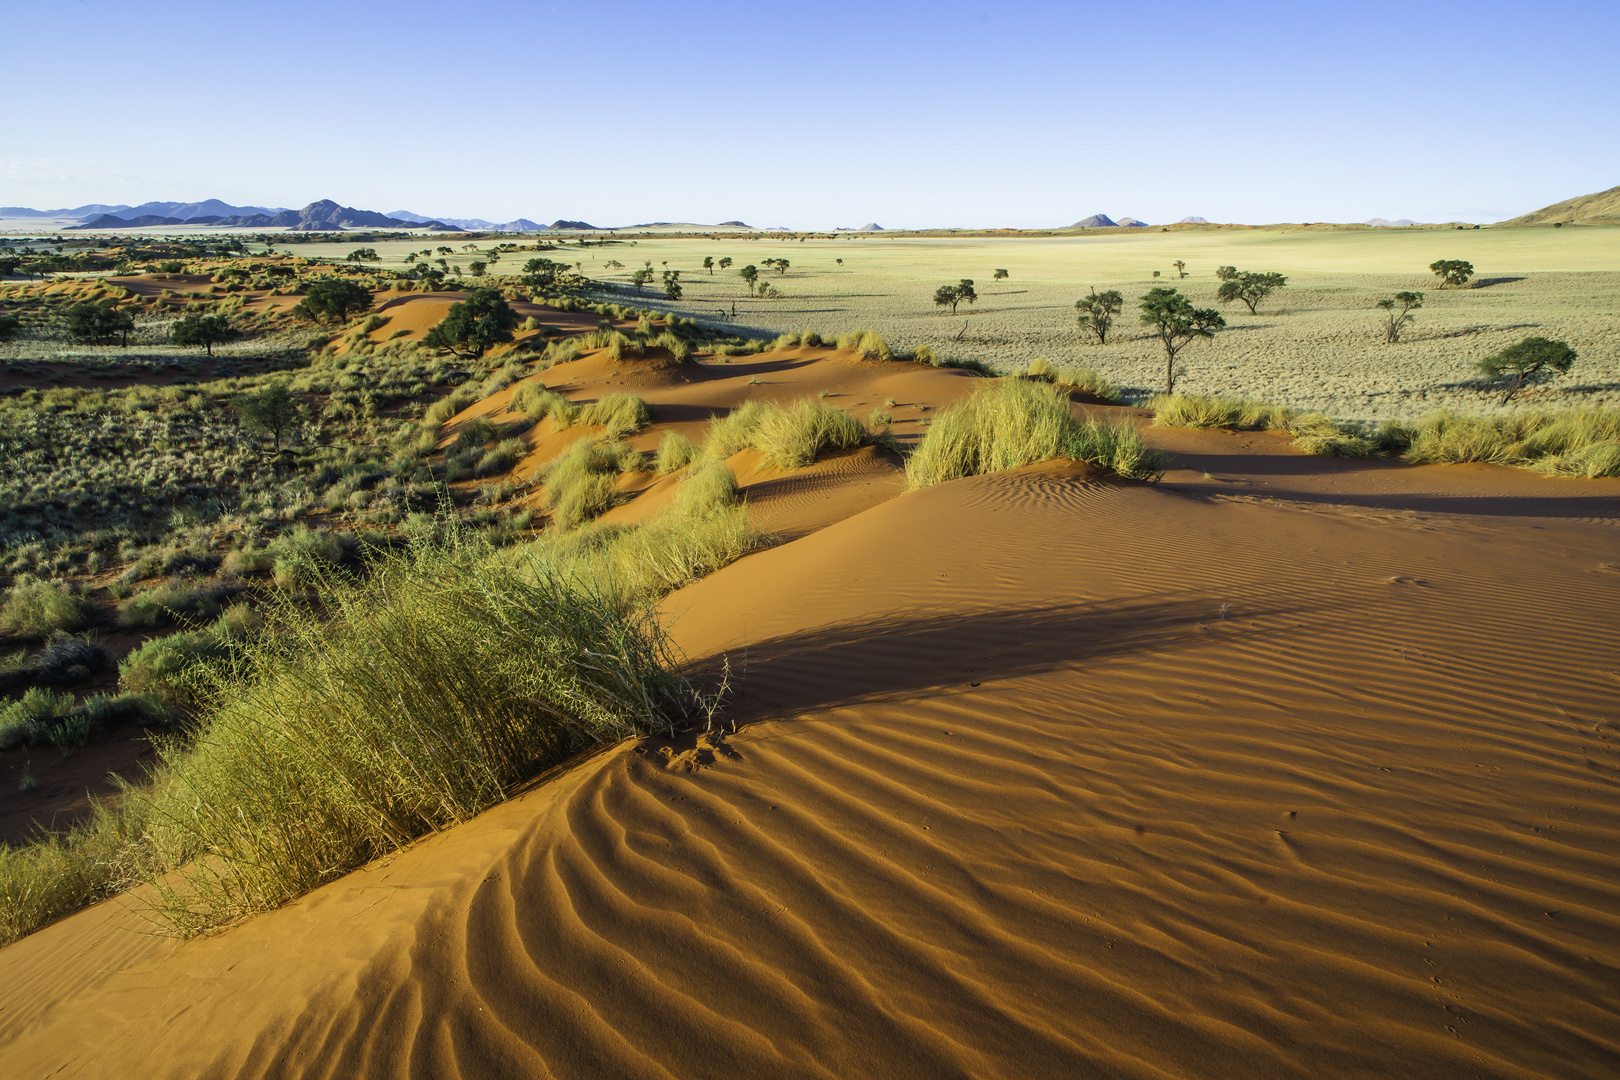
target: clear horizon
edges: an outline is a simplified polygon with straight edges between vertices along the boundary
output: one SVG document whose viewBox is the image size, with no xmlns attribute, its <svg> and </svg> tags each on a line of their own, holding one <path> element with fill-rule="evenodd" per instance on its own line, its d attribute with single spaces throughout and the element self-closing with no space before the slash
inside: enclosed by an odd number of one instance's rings
<svg viewBox="0 0 1620 1080">
<path fill-rule="evenodd" d="M 66 5 L 5 5 L 7 27 L 32 48 L 12 51 L 13 107 L 0 122 L 0 205 L 54 207 L 217 198 L 233 204 L 300 207 L 323 197 L 361 209 L 492 220 L 579 218 L 600 225 L 741 220 L 758 227 L 1060 227 L 1096 213 L 1166 224 L 1190 215 L 1231 222 L 1410 220 L 1493 222 L 1620 183 L 1620 96 L 1610 76 L 1620 10 L 1565 1 L 1538 9 L 1534 23 L 1501 2 L 1471 8 L 1465 25 L 1439 5 L 1368 4 L 1353 12 L 1264 4 L 1237 14 L 1177 2 L 1129 11 L 1097 5 L 831 4 L 781 11 L 739 4 L 621 5 L 610 24 L 580 9 L 493 2 L 464 15 L 418 3 L 287 4 L 257 12 L 181 1 L 131 8 L 81 0 Z"/>
</svg>

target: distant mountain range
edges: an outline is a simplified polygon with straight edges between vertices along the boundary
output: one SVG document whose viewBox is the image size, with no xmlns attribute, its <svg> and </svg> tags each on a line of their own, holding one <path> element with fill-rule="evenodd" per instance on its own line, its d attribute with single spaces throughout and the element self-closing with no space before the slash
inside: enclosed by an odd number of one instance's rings
<svg viewBox="0 0 1620 1080">
<path fill-rule="evenodd" d="M 407 211 L 397 211 L 387 214 L 343 206 L 331 200 L 319 200 L 297 211 L 279 207 L 235 206 L 214 198 L 200 202 L 153 201 L 136 206 L 125 204 L 88 204 L 78 207 L 41 210 L 14 206 L 0 207 L 0 218 L 78 222 L 65 228 L 91 230 L 162 227 L 179 225 L 252 228 L 293 231 L 334 231 L 344 229 L 424 229 L 432 231 L 471 231 L 530 232 L 550 230 L 596 230 L 589 223 L 563 219 L 546 226 L 525 217 L 499 224 L 476 218 L 435 218 Z"/>
<path fill-rule="evenodd" d="M 1418 224 L 1419 223 L 1411 219 L 1404 219 L 1388 220 L 1380 217 L 1376 217 L 1363 222 L 1363 224 L 1374 227 L 1406 227 Z"/>
</svg>

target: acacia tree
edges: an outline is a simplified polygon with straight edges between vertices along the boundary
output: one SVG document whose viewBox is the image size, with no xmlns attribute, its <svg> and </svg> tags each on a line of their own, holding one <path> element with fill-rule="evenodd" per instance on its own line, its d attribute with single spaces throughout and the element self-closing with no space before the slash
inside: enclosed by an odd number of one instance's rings
<svg viewBox="0 0 1620 1080">
<path fill-rule="evenodd" d="M 1231 266 L 1222 266 L 1217 271 L 1217 277 L 1222 281 L 1217 294 L 1218 300 L 1225 304 L 1239 299 L 1247 305 L 1252 314 L 1257 314 L 1257 305 L 1273 291 L 1286 285 L 1288 279 L 1280 273 L 1269 273 L 1240 271 Z"/>
<path fill-rule="evenodd" d="M 1185 269 L 1186 265 L 1183 260 L 1176 260 L 1171 264 L 1178 270 L 1178 279 L 1185 279 L 1187 275 Z"/>
<path fill-rule="evenodd" d="M 475 277 L 480 277 L 484 275 L 487 269 L 487 263 L 482 260 L 472 260 L 468 266 L 468 272 Z"/>
<path fill-rule="evenodd" d="M 998 281 L 1009 278 L 1009 274 L 1008 270 L 1001 268 L 994 269 L 993 280 Z"/>
<path fill-rule="evenodd" d="M 370 247 L 362 247 L 350 252 L 346 257 L 347 261 L 355 262 L 374 261 L 379 261 L 378 255 L 375 249 Z"/>
<path fill-rule="evenodd" d="M 1430 269 L 1441 281 L 1441 288 L 1466 286 L 1469 280 L 1475 273 L 1473 265 L 1469 261 L 1457 260 L 1439 260 L 1430 264 Z"/>
<path fill-rule="evenodd" d="M 1198 338 L 1214 337 L 1214 329 L 1225 326 L 1224 318 L 1214 309 L 1195 309 L 1188 298 L 1173 288 L 1157 287 L 1142 296 L 1140 321 L 1154 330 L 1166 352 L 1166 395 L 1173 393 L 1176 376 L 1175 359 L 1179 351 Z"/>
<path fill-rule="evenodd" d="M 713 257 L 706 256 L 703 261 L 702 265 L 704 269 L 708 270 L 712 277 L 715 264 Z"/>
<path fill-rule="evenodd" d="M 647 282 L 651 280 L 653 273 L 651 269 L 643 267 L 632 272 L 631 279 L 639 294 Z"/>
<path fill-rule="evenodd" d="M 748 286 L 750 291 L 754 290 L 758 278 L 759 272 L 756 266 L 752 264 L 747 264 L 739 270 L 739 276 L 745 281 Z"/>
<path fill-rule="evenodd" d="M 1423 307 L 1423 296 L 1421 292 L 1404 291 L 1396 293 L 1393 297 L 1381 299 L 1374 305 L 1386 312 L 1386 323 L 1385 327 L 1387 343 L 1398 343 L 1402 329 L 1416 320 L 1409 312 Z"/>
<path fill-rule="evenodd" d="M 955 315 L 958 304 L 969 297 L 964 295 L 961 285 L 942 285 L 936 289 L 933 299 L 937 306 L 949 306 L 951 315 Z"/>
<path fill-rule="evenodd" d="M 121 346 L 127 346 L 127 334 L 134 329 L 134 319 L 129 313 L 117 310 L 110 301 L 102 303 L 82 302 L 71 306 L 66 313 L 67 328 L 72 336 L 82 341 L 91 342 L 108 341 L 115 337 L 119 339 Z"/>
<path fill-rule="evenodd" d="M 1563 373 L 1568 371 L 1578 356 L 1566 342 L 1536 336 L 1531 336 L 1479 361 L 1476 368 L 1491 379 L 1506 379 L 1509 389 L 1500 404 L 1506 406 L 1525 384 L 1545 372 Z"/>
<path fill-rule="evenodd" d="M 230 340 L 236 333 L 223 315 L 205 315 L 190 313 L 178 320 L 171 331 L 171 342 L 180 347 L 203 345 L 211 358 L 213 345 Z"/>
<path fill-rule="evenodd" d="M 353 281 L 330 277 L 315 279 L 309 283 L 304 299 L 293 309 L 294 314 L 312 321 L 324 323 L 331 319 L 342 323 L 352 315 L 370 309 L 373 299 L 371 292 Z"/>
<path fill-rule="evenodd" d="M 672 302 L 681 300 L 682 295 L 682 287 L 679 280 L 681 272 L 677 270 L 664 270 L 663 275 L 663 282 L 666 299 Z"/>
<path fill-rule="evenodd" d="M 1093 286 L 1090 296 L 1076 301 L 1077 321 L 1083 333 L 1088 331 L 1096 336 L 1099 345 L 1106 344 L 1106 338 L 1113 324 L 1114 318 L 1120 314 L 1123 308 L 1123 295 L 1117 290 L 1107 290 L 1099 295 Z"/>
<path fill-rule="evenodd" d="M 459 357 L 475 360 L 494 345 L 511 341 L 519 319 L 497 289 L 490 288 L 474 289 L 466 301 L 453 304 L 444 319 L 424 336 L 423 344 L 430 348 L 446 349 Z"/>
<path fill-rule="evenodd" d="M 731 257 L 722 257 L 717 264 L 721 269 L 727 269 L 734 263 Z"/>
<path fill-rule="evenodd" d="M 284 436 L 299 420 L 299 406 L 285 382 L 277 381 L 264 386 L 257 394 L 245 396 L 237 401 L 237 410 L 243 424 L 247 428 L 264 432 L 272 436 L 275 448 L 279 453 Z"/>
</svg>

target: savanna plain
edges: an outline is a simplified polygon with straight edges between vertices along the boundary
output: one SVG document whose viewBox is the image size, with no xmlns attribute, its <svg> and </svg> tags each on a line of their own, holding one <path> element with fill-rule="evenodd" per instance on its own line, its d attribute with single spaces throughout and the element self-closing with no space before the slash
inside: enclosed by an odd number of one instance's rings
<svg viewBox="0 0 1620 1080">
<path fill-rule="evenodd" d="M 606 232 L 264 234 L 206 229 L 0 238 L 0 1067 L 16 1077 L 1612 1077 L 1620 1066 L 1620 234 L 1611 226 L 1374 229 L 1203 225 L 1017 234 L 786 234 L 665 227 Z"/>
</svg>

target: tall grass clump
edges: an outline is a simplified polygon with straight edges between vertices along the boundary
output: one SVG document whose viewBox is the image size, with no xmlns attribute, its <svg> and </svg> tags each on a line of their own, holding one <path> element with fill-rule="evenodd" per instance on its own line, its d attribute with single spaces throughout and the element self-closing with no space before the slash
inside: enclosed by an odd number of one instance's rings
<svg viewBox="0 0 1620 1080">
<path fill-rule="evenodd" d="M 1154 397 L 1149 404 L 1154 413 L 1154 423 L 1159 426 L 1196 428 L 1227 428 L 1261 430 L 1286 428 L 1293 414 L 1287 408 L 1239 398 L 1174 393 Z"/>
<path fill-rule="evenodd" d="M 1162 452 L 1145 448 L 1136 429 L 1127 423 L 1076 422 L 1070 414 L 1067 395 L 1050 386 L 1023 380 L 1005 380 L 991 385 L 945 410 L 936 419 L 906 465 L 911 487 L 920 488 L 968 476 L 1012 469 L 1062 456 L 1093 464 L 1128 478 L 1158 480 L 1167 464 Z"/>
<path fill-rule="evenodd" d="M 840 349 L 851 349 L 861 354 L 863 358 L 875 360 L 890 361 L 894 360 L 894 352 L 883 337 L 872 331 L 866 330 L 858 330 L 838 335 L 835 340 L 836 347 Z"/>
<path fill-rule="evenodd" d="M 1577 409 L 1534 411 L 1488 416 L 1462 416 L 1442 410 L 1423 417 L 1407 434 L 1406 460 L 1418 464 L 1480 462 L 1525 467 L 1555 475 L 1591 478 L 1620 476 L 1620 409 L 1594 407 Z"/>
<path fill-rule="evenodd" d="M 57 632 L 78 629 L 84 622 L 83 607 L 79 600 L 64 588 L 44 581 L 23 581 L 8 590 L 0 605 L 0 634 L 20 638 L 45 638 Z"/>
<path fill-rule="evenodd" d="M 375 563 L 363 583 L 327 586 L 319 604 L 332 618 L 317 621 L 297 604 L 271 613 L 272 632 L 260 638 L 236 673 L 220 670 L 204 724 L 192 747 L 166 746 L 157 785 L 141 800 L 151 828 L 164 835 L 167 848 L 190 858 L 177 877 L 156 882 L 160 909 L 181 933 L 195 932 L 280 904 L 431 831 L 463 821 L 506 796 L 515 784 L 585 748 L 652 731 L 670 731 L 691 704 L 691 692 L 651 616 L 617 605 L 586 580 L 565 578 L 538 556 L 498 559 L 483 546 L 459 542 L 443 549 L 421 544 Z"/>
<path fill-rule="evenodd" d="M 644 400 L 631 393 L 608 394 L 584 408 L 579 417 L 579 422 L 586 425 L 598 425 L 605 428 L 604 436 L 610 440 L 616 440 L 640 430 L 652 419 L 652 409 Z"/>
<path fill-rule="evenodd" d="M 545 486 L 541 507 L 552 515 L 553 520 L 566 529 L 574 528 L 610 509 L 618 500 L 618 479 L 622 472 L 644 469 L 647 465 L 642 456 L 621 442 L 599 444 L 587 439 L 581 439 L 535 475 Z"/>
<path fill-rule="evenodd" d="M 769 405 L 763 410 L 753 436 L 753 443 L 761 452 L 764 463 L 775 468 L 797 468 L 813 463 L 819 451 L 851 449 L 861 445 L 866 433 L 859 420 L 846 411 L 815 399 L 804 399 L 789 407 Z"/>
<path fill-rule="evenodd" d="M 0 945 L 8 944 L 68 914 L 134 886 L 161 868 L 145 829 L 142 807 L 132 804 L 127 786 L 117 810 L 93 799 L 91 816 L 64 831 L 46 834 L 27 844 L 14 846 L 0 844 Z"/>
<path fill-rule="evenodd" d="M 514 394 L 512 404 L 513 409 L 523 412 L 531 423 L 538 423 L 548 416 L 556 429 L 561 430 L 571 426 L 577 421 L 581 410 L 564 396 L 538 383 L 524 383 Z"/>
<path fill-rule="evenodd" d="M 696 581 L 772 541 L 750 524 L 746 508 L 741 504 L 736 479 L 722 460 L 696 465 L 688 477 L 680 482 L 670 508 L 648 521 L 632 525 L 596 523 L 574 532 L 543 535 L 535 546 L 545 560 L 568 576 L 589 579 L 605 594 L 613 596 L 623 608 L 636 608 L 650 603 L 667 593 Z"/>
<path fill-rule="evenodd" d="M 745 402 L 725 415 L 713 417 L 710 421 L 704 449 L 705 455 L 712 460 L 722 461 L 753 445 L 755 433 L 766 411 L 766 403 L 756 400 Z"/>
<path fill-rule="evenodd" d="M 701 457 L 701 450 L 686 437 L 672 430 L 667 430 L 660 441 L 656 454 L 654 472 L 660 477 L 685 468 Z"/>
</svg>

